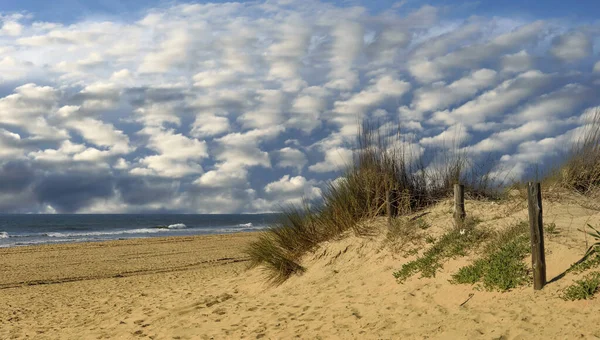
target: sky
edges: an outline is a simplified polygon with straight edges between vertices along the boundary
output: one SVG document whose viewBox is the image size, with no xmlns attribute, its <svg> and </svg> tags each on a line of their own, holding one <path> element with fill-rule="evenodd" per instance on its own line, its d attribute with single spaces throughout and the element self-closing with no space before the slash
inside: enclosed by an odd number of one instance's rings
<svg viewBox="0 0 600 340">
<path fill-rule="evenodd" d="M 250 213 L 276 211 L 282 206 L 319 198 L 326 184 L 342 175 L 341 170 L 351 159 L 358 123 L 364 119 L 379 122 L 383 132 L 400 125 L 404 139 L 391 147 L 409 149 L 414 156 L 454 146 L 499 174 L 508 169 L 512 179 L 525 178 L 534 166 L 549 167 L 573 145 L 600 104 L 600 26 L 598 1 L 460 1 L 443 0 L 371 1 L 336 1 L 294 0 L 237 2 L 93 1 L 60 0 L 51 2 L 31 0 L 13 1 L 0 0 L 0 213 Z M 426 166 L 435 170 L 435 158 Z"/>
</svg>

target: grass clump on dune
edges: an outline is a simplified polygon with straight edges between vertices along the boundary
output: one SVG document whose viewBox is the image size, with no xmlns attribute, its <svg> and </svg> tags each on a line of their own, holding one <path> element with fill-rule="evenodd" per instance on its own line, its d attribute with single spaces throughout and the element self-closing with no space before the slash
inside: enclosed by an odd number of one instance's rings
<svg viewBox="0 0 600 340">
<path fill-rule="evenodd" d="M 477 260 L 471 265 L 460 268 L 459 271 L 452 276 L 452 282 L 460 284 L 471 284 L 482 283 L 484 288 L 488 290 L 495 290 L 504 291 L 518 287 L 528 281 L 528 269 L 523 259 L 531 252 L 527 230 L 528 232 L 528 226 L 526 222 L 522 222 L 496 234 L 487 245 L 484 250 L 485 256 Z"/>
<path fill-rule="evenodd" d="M 397 218 L 392 220 L 388 228 L 385 241 L 392 251 L 396 253 L 401 252 L 406 256 L 418 251 L 418 247 L 421 245 L 422 241 L 425 237 L 422 232 L 423 230 L 427 229 L 431 226 L 421 218 L 411 219 L 401 218 Z"/>
<path fill-rule="evenodd" d="M 584 129 L 582 135 L 575 143 L 568 156 L 566 161 L 561 165 L 559 170 L 547 177 L 544 181 L 548 184 L 557 184 L 565 188 L 584 194 L 588 194 L 600 186 L 600 110 L 596 110 L 589 118 L 587 124 L 582 127 Z"/>
<path fill-rule="evenodd" d="M 354 155 L 353 164 L 349 165 L 343 177 L 329 184 L 323 193 L 322 203 L 314 208 L 307 204 L 301 208 L 291 208 L 284 211 L 280 222 L 262 234 L 258 240 L 250 245 L 247 250 L 252 266 L 263 265 L 269 272 L 270 279 L 275 282 L 282 282 L 294 273 L 299 273 L 304 270 L 299 263 L 301 255 L 320 243 L 337 237 L 350 230 L 359 235 L 369 234 L 370 230 L 358 223 L 386 213 L 386 205 L 387 193 L 391 190 L 402 194 L 397 196 L 396 204 L 402 202 L 401 211 L 410 211 L 428 205 L 430 197 L 425 179 L 409 161 L 407 150 L 396 150 L 373 128 L 365 125 L 359 133 L 358 148 Z"/>
<path fill-rule="evenodd" d="M 311 248 L 324 238 L 319 226 L 317 218 L 306 205 L 303 208 L 296 208 L 292 207 L 283 211 L 279 226 L 269 228 L 266 232 L 261 233 L 258 240 L 250 244 L 246 251 L 250 258 L 251 266 L 265 265 L 268 270 L 268 278 L 275 283 L 281 282 L 294 273 L 300 273 L 305 270 L 297 261 L 302 254 Z"/>
<path fill-rule="evenodd" d="M 270 279 L 274 282 L 282 282 L 295 273 L 300 273 L 305 270 L 299 263 L 301 256 L 320 243 L 337 237 L 349 231 L 359 235 L 366 235 L 373 232 L 369 225 L 361 222 L 387 214 L 387 199 L 391 198 L 390 202 L 396 213 L 407 214 L 436 203 L 445 198 L 451 196 L 453 184 L 460 180 L 466 164 L 462 155 L 450 158 L 440 171 L 427 171 L 422 158 L 415 156 L 408 147 L 399 133 L 387 134 L 365 123 L 359 131 L 352 164 L 348 165 L 342 177 L 328 185 L 323 192 L 321 203 L 316 206 L 306 205 L 300 208 L 292 208 L 284 211 L 282 219 L 278 224 L 264 232 L 257 241 L 251 244 L 247 250 L 252 266 L 262 265 L 268 270 Z M 473 180 L 469 183 L 492 183 Z M 442 154 L 449 154 L 448 150 L 438 150 Z"/>
<path fill-rule="evenodd" d="M 268 276 L 269 280 L 275 283 L 282 282 L 288 277 L 295 273 L 301 273 L 306 269 L 297 263 L 297 256 L 294 256 L 293 252 L 279 245 L 280 239 L 277 238 L 274 233 L 266 232 L 259 236 L 259 239 L 251 244 L 246 251 L 250 258 L 251 263 L 250 266 L 253 267 L 260 265 L 265 265 L 268 270 Z"/>
</svg>

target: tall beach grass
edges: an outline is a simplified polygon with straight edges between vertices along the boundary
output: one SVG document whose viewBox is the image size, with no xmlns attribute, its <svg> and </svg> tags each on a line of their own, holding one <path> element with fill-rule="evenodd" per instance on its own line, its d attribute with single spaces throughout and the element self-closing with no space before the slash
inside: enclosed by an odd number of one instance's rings
<svg viewBox="0 0 600 340">
<path fill-rule="evenodd" d="M 368 123 L 363 123 L 357 134 L 357 142 L 352 163 L 347 165 L 342 177 L 329 183 L 323 191 L 322 201 L 316 204 L 306 203 L 299 207 L 289 207 L 283 210 L 281 221 L 260 234 L 259 239 L 250 245 L 247 250 L 252 266 L 263 266 L 267 271 L 269 279 L 274 283 L 281 283 L 293 274 L 304 272 L 300 262 L 301 256 L 322 242 L 336 238 L 348 232 L 363 235 L 372 233 L 367 224 L 361 222 L 387 213 L 389 199 L 394 211 L 400 214 L 407 214 L 429 206 L 452 195 L 453 185 L 459 181 L 467 184 L 467 193 L 477 197 L 489 197 L 497 194 L 497 183 L 486 173 L 481 174 L 475 171 L 464 153 L 442 149 L 435 151 L 445 158 L 442 166 L 432 170 L 426 167 L 424 157 L 409 148 L 399 132 L 385 132 Z"/>
<path fill-rule="evenodd" d="M 597 190 L 600 185 L 600 109 L 593 112 L 587 119 L 586 123 L 582 128 L 582 133 L 575 141 L 570 151 L 566 156 L 566 160 L 557 167 L 557 170 L 553 171 L 547 176 L 543 180 L 547 186 L 556 186 L 582 194 L 589 194 Z"/>
</svg>

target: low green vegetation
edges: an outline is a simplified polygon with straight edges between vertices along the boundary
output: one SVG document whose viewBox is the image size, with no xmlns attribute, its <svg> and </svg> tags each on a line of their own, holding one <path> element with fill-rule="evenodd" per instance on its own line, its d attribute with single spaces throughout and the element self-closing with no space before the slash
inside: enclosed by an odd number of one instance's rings
<svg viewBox="0 0 600 340">
<path fill-rule="evenodd" d="M 573 300 L 591 299 L 600 289 L 600 272 L 591 272 L 563 290 L 561 296 L 564 300 L 575 301 Z M 600 266 L 600 232 L 595 228 L 588 224 L 587 227 L 593 231 L 579 230 L 594 238 L 594 242 L 588 249 L 582 259 L 573 264 L 565 273 L 583 273 L 589 270 Z"/>
<path fill-rule="evenodd" d="M 600 232 L 592 226 L 588 224 L 587 227 L 591 229 L 591 232 L 583 230 L 579 230 L 586 233 L 594 238 L 594 242 L 587 250 L 585 254 L 582 259 L 573 264 L 566 272 L 570 272 L 581 273 L 593 268 L 600 266 Z"/>
<path fill-rule="evenodd" d="M 544 224 L 544 231 L 546 234 L 553 235 L 558 235 L 559 233 L 559 232 L 556 227 L 556 224 L 554 223 Z"/>
<path fill-rule="evenodd" d="M 596 251 L 596 254 L 600 248 L 600 231 L 595 228 L 589 224 L 587 224 L 587 227 L 593 231 L 587 232 L 588 236 L 589 234 L 593 239 L 594 237 L 594 242 L 588 249 L 586 253 L 586 255 Z"/>
<path fill-rule="evenodd" d="M 582 273 L 586 271 L 600 266 L 600 255 L 596 251 L 587 255 L 580 261 L 576 263 L 569 268 L 567 272 Z"/>
<path fill-rule="evenodd" d="M 400 284 L 414 275 L 420 273 L 422 277 L 434 277 L 437 271 L 442 268 L 444 262 L 449 259 L 459 256 L 465 256 L 469 250 L 480 244 L 487 237 L 487 232 L 477 227 L 479 220 L 467 217 L 461 229 L 456 228 L 441 236 L 438 241 L 434 241 L 432 246 L 428 249 L 418 258 L 405 264 L 397 271 L 392 274 Z"/>
<path fill-rule="evenodd" d="M 592 272 L 587 275 L 583 278 L 574 282 L 574 283 L 563 290 L 561 297 L 565 300 L 574 301 L 574 300 L 591 299 L 594 295 L 599 290 L 600 286 L 600 272 Z"/>
<path fill-rule="evenodd" d="M 452 282 L 459 284 L 472 284 L 481 283 L 485 289 L 504 291 L 518 287 L 528 281 L 528 271 L 523 259 L 531 252 L 527 230 L 527 223 L 523 222 L 496 234 L 487 245 L 484 250 L 484 256 L 470 265 L 460 268 L 459 271 L 452 276 Z"/>
</svg>

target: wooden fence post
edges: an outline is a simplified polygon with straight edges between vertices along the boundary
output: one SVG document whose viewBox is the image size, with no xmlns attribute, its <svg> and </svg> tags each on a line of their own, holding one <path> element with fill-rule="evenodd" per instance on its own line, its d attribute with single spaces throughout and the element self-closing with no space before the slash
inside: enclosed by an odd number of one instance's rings
<svg viewBox="0 0 600 340">
<path fill-rule="evenodd" d="M 398 213 L 398 204 L 396 195 L 396 191 L 393 189 L 389 189 L 388 188 L 386 198 L 388 223 L 389 222 L 391 223 L 393 217 L 396 217 Z"/>
<path fill-rule="evenodd" d="M 462 226 L 466 216 L 464 201 L 464 185 L 458 184 L 454 184 L 454 217 L 457 227 Z"/>
<path fill-rule="evenodd" d="M 534 281 L 534 290 L 539 290 L 543 288 L 546 283 L 546 269 L 544 245 L 543 230 L 541 186 L 540 183 L 528 182 L 528 206 L 530 229 L 532 256 L 532 262 Z"/>
</svg>

